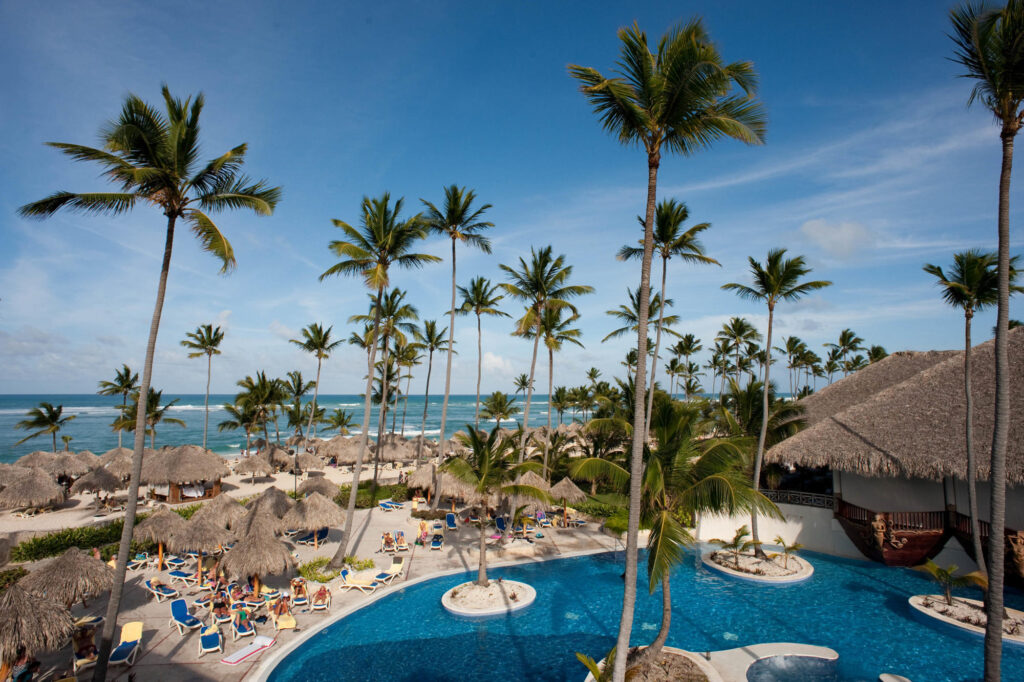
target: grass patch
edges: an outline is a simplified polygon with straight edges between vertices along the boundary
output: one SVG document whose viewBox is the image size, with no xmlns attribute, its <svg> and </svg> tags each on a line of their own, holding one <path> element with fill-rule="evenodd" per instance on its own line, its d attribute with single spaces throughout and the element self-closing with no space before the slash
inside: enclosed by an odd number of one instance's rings
<svg viewBox="0 0 1024 682">
<path fill-rule="evenodd" d="M 371 490 L 372 480 L 360 481 L 356 499 L 356 508 L 364 509 L 374 507 L 379 500 L 390 499 L 396 502 L 405 502 L 408 498 L 408 488 L 406 484 L 379 485 L 375 492 Z M 339 506 L 346 507 L 351 493 L 351 485 L 342 485 L 334 500 Z"/>
</svg>

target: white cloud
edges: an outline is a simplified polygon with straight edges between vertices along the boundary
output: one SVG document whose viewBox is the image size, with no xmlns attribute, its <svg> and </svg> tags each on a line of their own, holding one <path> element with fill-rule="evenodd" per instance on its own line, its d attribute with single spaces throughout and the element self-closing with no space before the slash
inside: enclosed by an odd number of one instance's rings
<svg viewBox="0 0 1024 682">
<path fill-rule="evenodd" d="M 805 222 L 799 229 L 802 236 L 834 258 L 847 259 L 864 250 L 874 248 L 876 241 L 876 234 L 859 222 L 851 221 L 829 222 L 823 219 L 813 219 Z"/>
<path fill-rule="evenodd" d="M 268 328 L 273 335 L 286 341 L 296 337 L 297 333 L 289 327 L 275 319 L 270 323 Z"/>
<path fill-rule="evenodd" d="M 488 351 L 483 354 L 482 361 L 482 368 L 483 372 L 489 374 L 510 375 L 513 370 L 513 365 L 508 359 Z"/>
</svg>

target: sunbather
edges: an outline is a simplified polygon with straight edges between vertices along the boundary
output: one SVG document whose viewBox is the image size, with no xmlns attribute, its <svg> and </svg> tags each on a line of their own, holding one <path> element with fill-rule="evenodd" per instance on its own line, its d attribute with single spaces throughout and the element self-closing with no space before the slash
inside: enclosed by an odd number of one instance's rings
<svg viewBox="0 0 1024 682">
<path fill-rule="evenodd" d="M 73 634 L 73 645 L 75 652 L 77 658 L 91 660 L 96 658 L 98 649 L 95 645 L 95 629 L 92 627 L 83 627 L 76 630 Z"/>
<path fill-rule="evenodd" d="M 294 599 L 308 599 L 308 594 L 305 581 L 301 579 L 293 579 L 291 582 L 291 587 Z"/>
<path fill-rule="evenodd" d="M 287 596 L 280 596 L 271 608 L 273 614 L 277 617 L 290 613 L 290 607 Z"/>
<path fill-rule="evenodd" d="M 395 542 L 393 537 L 390 532 L 385 532 L 382 537 L 382 547 L 383 551 L 395 551 Z"/>
<path fill-rule="evenodd" d="M 226 593 L 220 590 L 214 597 L 212 603 L 212 612 L 215 617 L 227 617 L 229 613 L 228 603 L 229 605 L 229 599 Z"/>
<path fill-rule="evenodd" d="M 321 586 L 318 590 L 314 595 L 312 599 L 312 604 L 314 605 L 327 603 L 330 597 L 329 591 L 326 586 Z"/>
</svg>

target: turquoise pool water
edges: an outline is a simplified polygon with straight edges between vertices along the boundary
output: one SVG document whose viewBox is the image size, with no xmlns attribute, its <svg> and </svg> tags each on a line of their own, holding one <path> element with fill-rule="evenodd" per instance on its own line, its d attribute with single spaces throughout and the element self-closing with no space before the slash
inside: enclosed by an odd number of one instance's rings
<svg viewBox="0 0 1024 682">
<path fill-rule="evenodd" d="M 586 672 L 573 654 L 578 650 L 600 659 L 614 643 L 621 604 L 622 552 L 495 569 L 490 576 L 520 579 L 536 587 L 539 597 L 533 606 L 506 618 L 483 620 L 464 619 L 446 613 L 439 603 L 443 591 L 472 577 L 470 573 L 435 579 L 401 590 L 323 629 L 282 661 L 269 677 L 275 682 L 304 682 L 334 680 L 440 681 L 505 680 L 582 680 Z M 828 646 L 839 652 L 838 680 L 875 682 L 881 672 L 899 673 L 917 682 L 957 682 L 982 679 L 982 638 L 917 620 L 906 601 L 911 594 L 934 591 L 929 581 L 918 572 L 805 552 L 816 568 L 811 580 L 790 586 L 762 586 L 721 576 L 701 567 L 698 554 L 692 551 L 672 579 L 673 622 L 668 644 L 693 651 L 717 650 L 761 642 L 789 641 Z M 645 644 L 655 637 L 660 619 L 661 591 L 650 596 L 642 583 L 632 643 Z M 1009 645 L 1004 649 L 1004 680 L 1024 680 L 1024 647 Z M 1007 606 L 1024 609 L 1024 594 L 1008 592 Z"/>
</svg>

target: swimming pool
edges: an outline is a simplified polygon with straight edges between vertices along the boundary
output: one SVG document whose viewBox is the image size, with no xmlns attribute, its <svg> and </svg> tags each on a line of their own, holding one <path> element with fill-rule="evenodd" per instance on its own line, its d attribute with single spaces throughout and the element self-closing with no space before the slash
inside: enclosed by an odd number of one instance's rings
<svg viewBox="0 0 1024 682">
<path fill-rule="evenodd" d="M 600 659 L 614 643 L 621 604 L 623 554 L 616 552 L 496 569 L 488 575 L 526 581 L 538 590 L 537 602 L 526 610 L 499 619 L 475 620 L 451 616 L 439 604 L 442 592 L 475 576 L 475 572 L 437 578 L 400 590 L 323 629 L 282 660 L 268 678 L 274 682 L 334 680 L 386 680 L 393 682 L 420 680 L 582 680 L 586 672 L 573 653 L 579 650 Z M 815 565 L 815 575 L 806 582 L 783 586 L 767 586 L 731 579 L 701 567 L 698 553 L 690 552 L 672 576 L 673 616 L 669 645 L 700 652 L 763 642 L 791 641 L 832 647 L 839 653 L 838 680 L 874 682 L 882 671 L 902 674 L 918 682 L 957 682 L 980 679 L 982 667 L 982 638 L 915 619 L 906 599 L 913 594 L 936 591 L 928 579 L 915 571 L 803 552 Z M 649 596 L 642 580 L 633 635 L 634 644 L 645 644 L 655 637 L 660 621 L 660 591 Z M 1005 646 L 1003 672 L 1005 680 L 1024 680 L 1024 647 Z M 1007 606 L 1024 608 L 1024 594 L 1008 592 Z"/>
</svg>

